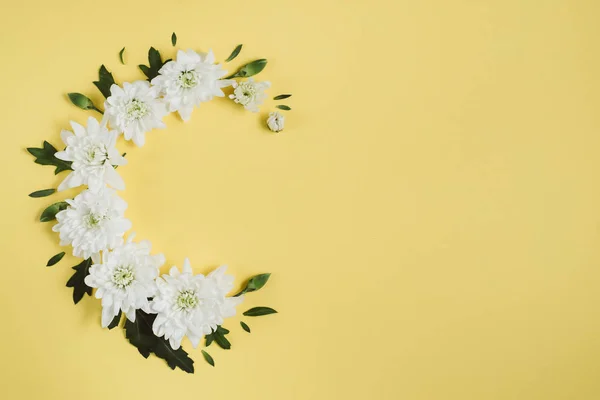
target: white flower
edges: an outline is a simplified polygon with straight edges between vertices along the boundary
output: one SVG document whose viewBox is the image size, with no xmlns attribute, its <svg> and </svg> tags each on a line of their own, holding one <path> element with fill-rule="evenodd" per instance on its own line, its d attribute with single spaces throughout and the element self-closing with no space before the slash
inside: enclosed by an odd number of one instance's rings
<svg viewBox="0 0 600 400">
<path fill-rule="evenodd" d="M 111 249 L 123 243 L 123 235 L 131 226 L 131 222 L 123 217 L 124 212 L 127 207 L 126 202 L 117 196 L 114 190 L 106 188 L 98 193 L 88 190 L 84 191 L 72 200 L 65 200 L 69 205 L 66 209 L 56 214 L 57 224 L 53 226 L 52 231 L 60 233 L 60 245 L 64 246 L 69 244 L 73 245 L 73 255 L 87 259 L 93 254 L 107 249 Z"/>
<path fill-rule="evenodd" d="M 131 322 L 135 322 L 136 309 L 141 309 L 150 313 L 148 298 L 154 296 L 156 292 L 156 285 L 155 280 L 159 274 L 159 267 L 165 263 L 164 255 L 150 255 L 151 245 L 149 241 L 143 241 L 139 243 L 132 242 L 134 236 L 132 233 L 124 245 L 119 246 L 111 251 L 103 251 L 101 260 L 96 259 L 90 269 L 89 274 L 85 279 L 85 284 L 96 289 L 95 297 L 102 300 L 102 327 L 107 327 L 121 310 Z"/>
<path fill-rule="evenodd" d="M 267 120 L 267 124 L 270 130 L 274 132 L 279 132 L 283 130 L 284 128 L 285 117 L 278 112 L 271 112 Z"/>
<path fill-rule="evenodd" d="M 163 117 L 168 114 L 166 105 L 162 100 L 158 98 L 160 92 L 159 88 L 151 87 L 149 82 L 139 80 L 132 83 L 124 83 L 122 88 L 115 84 L 110 87 L 111 96 L 104 102 L 105 110 L 103 121 L 108 121 L 111 127 L 116 129 L 124 134 L 125 140 L 133 140 L 137 146 L 143 146 L 145 142 L 145 133 L 155 128 L 165 128 L 166 126 L 162 121 Z"/>
<path fill-rule="evenodd" d="M 71 131 L 61 130 L 61 137 L 66 146 L 66 150 L 55 153 L 56 158 L 66 161 L 72 161 L 73 170 L 58 187 L 59 191 L 87 184 L 90 190 L 97 191 L 103 188 L 106 183 L 116 189 L 123 190 L 125 185 L 122 179 L 115 170 L 113 165 L 124 165 L 128 162 L 121 156 L 115 147 L 116 139 L 119 134 L 115 131 L 109 131 L 105 125 L 101 126 L 95 118 L 89 116 L 87 128 L 71 120 L 74 135 Z"/>
<path fill-rule="evenodd" d="M 164 275 L 156 280 L 158 291 L 151 304 L 151 310 L 158 314 L 153 324 L 153 332 L 159 337 L 164 336 L 174 350 L 179 348 L 184 335 L 189 338 L 194 348 L 198 346 L 200 340 L 204 335 L 209 334 L 228 317 L 235 315 L 235 307 L 243 301 L 242 297 L 224 297 L 233 288 L 233 277 L 225 274 L 226 266 L 221 266 L 206 277 L 201 274 L 193 275 L 189 260 L 185 259 L 182 274 L 175 265 L 170 270 L 169 275 Z"/>
<path fill-rule="evenodd" d="M 237 103 L 243 105 L 245 109 L 254 112 L 259 112 L 258 106 L 262 104 L 266 97 L 265 90 L 270 87 L 270 82 L 254 82 L 253 78 L 250 78 L 246 81 L 233 83 L 234 93 L 228 96 Z"/>
<path fill-rule="evenodd" d="M 169 111 L 177 111 L 184 121 L 189 120 L 193 108 L 203 102 L 209 101 L 215 96 L 223 97 L 224 93 L 221 89 L 232 84 L 232 80 L 221 80 L 228 73 L 218 64 L 214 64 L 215 58 L 211 50 L 207 53 L 197 53 L 192 50 L 183 51 L 179 50 L 177 54 L 177 60 L 166 63 L 160 70 L 158 76 L 153 79 L 151 83 L 157 86 L 165 96 L 164 100 L 168 103 Z"/>
</svg>

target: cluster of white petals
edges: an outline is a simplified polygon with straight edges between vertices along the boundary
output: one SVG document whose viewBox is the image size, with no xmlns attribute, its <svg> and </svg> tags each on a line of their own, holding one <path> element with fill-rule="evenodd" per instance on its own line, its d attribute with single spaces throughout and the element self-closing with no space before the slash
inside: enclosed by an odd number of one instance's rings
<svg viewBox="0 0 600 400">
<path fill-rule="evenodd" d="M 281 114 L 278 112 L 270 112 L 267 120 L 267 124 L 270 130 L 274 132 L 279 132 L 283 130 L 284 128 L 285 117 Z"/>
<path fill-rule="evenodd" d="M 270 82 L 256 82 L 250 77 L 247 81 L 237 82 L 233 82 L 234 92 L 229 97 L 237 103 L 241 104 L 247 111 L 257 112 L 259 111 L 259 107 L 267 97 L 265 92 L 270 86 Z"/>
<path fill-rule="evenodd" d="M 184 335 L 189 338 L 195 349 L 204 335 L 209 334 L 221 324 L 224 318 L 234 316 L 236 312 L 235 307 L 243 301 L 243 296 L 235 297 L 226 297 L 226 294 L 233 288 L 233 277 L 225 274 L 226 266 L 222 266 L 205 276 L 201 274 L 194 275 L 188 259 L 185 259 L 182 273 L 174 265 L 167 274 L 157 279 L 158 292 L 151 303 L 151 309 L 157 316 L 153 325 L 153 332 L 158 336 L 167 339 L 173 349 L 179 348 Z"/>
<path fill-rule="evenodd" d="M 227 73 L 219 64 L 215 64 L 215 58 L 212 50 L 207 53 L 197 53 L 192 50 L 183 51 L 179 50 L 177 54 L 177 59 L 166 63 L 159 71 L 159 75 L 152 80 L 152 85 L 158 87 L 168 105 L 169 112 L 177 111 L 184 121 L 189 120 L 192 110 L 201 103 L 212 100 L 214 96 L 225 97 L 222 88 L 233 85 L 233 80 L 222 79 Z"/>
<path fill-rule="evenodd" d="M 102 326 L 106 328 L 121 310 L 131 322 L 135 322 L 135 312 L 138 308 L 150 313 L 148 298 L 153 297 L 156 292 L 156 285 L 155 280 L 159 274 L 159 268 L 165 263 L 165 258 L 162 254 L 156 255 L 150 255 L 151 245 L 149 241 L 134 243 L 132 233 L 126 243 L 115 248 L 111 251 L 104 251 L 101 257 L 93 257 L 93 264 L 90 269 L 90 273 L 85 279 L 85 284 L 96 289 L 95 297 L 102 300 Z"/>
<path fill-rule="evenodd" d="M 120 155 L 115 146 L 118 133 L 107 129 L 105 125 L 100 125 L 94 117 L 88 117 L 87 128 L 71 120 L 72 131 L 62 130 L 61 137 L 66 146 L 66 150 L 55 153 L 56 158 L 66 161 L 71 161 L 73 170 L 59 186 L 59 191 L 83 185 L 87 185 L 91 191 L 99 191 L 107 184 L 118 190 L 124 190 L 125 186 L 124 182 L 115 170 L 114 166 L 124 165 L 128 162 Z"/>
<path fill-rule="evenodd" d="M 103 121 L 108 121 L 111 127 L 116 129 L 124 135 L 125 140 L 132 140 L 138 146 L 143 146 L 145 142 L 145 133 L 155 128 L 165 128 L 166 126 L 162 121 L 163 117 L 168 114 L 167 108 L 165 102 L 159 96 L 161 91 L 156 87 L 151 87 L 149 82 L 139 80 L 132 83 L 124 83 L 122 88 L 115 84 L 110 87 L 111 96 L 104 103 L 105 109 Z"/>
<path fill-rule="evenodd" d="M 108 249 L 112 249 L 123 243 L 123 234 L 131 228 L 131 222 L 124 217 L 124 212 L 127 207 L 126 202 L 119 197 L 113 189 L 105 188 L 97 192 L 86 190 L 71 200 L 66 200 L 68 207 L 56 214 L 57 224 L 53 226 L 52 230 L 60 233 L 60 246 L 71 245 L 73 248 L 73 255 L 77 257 L 89 258 L 94 254 Z"/>
</svg>

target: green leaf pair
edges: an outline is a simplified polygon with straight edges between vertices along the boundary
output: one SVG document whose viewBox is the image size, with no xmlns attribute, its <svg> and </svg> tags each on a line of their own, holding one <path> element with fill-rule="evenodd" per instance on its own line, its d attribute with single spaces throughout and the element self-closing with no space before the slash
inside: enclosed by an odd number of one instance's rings
<svg viewBox="0 0 600 400">
<path fill-rule="evenodd" d="M 168 62 L 172 59 L 165 60 L 163 63 L 160 53 L 154 47 L 150 47 L 148 54 L 148 60 L 149 64 L 148 66 L 144 65 L 140 65 L 138 66 L 147 78 L 148 81 L 150 81 L 154 78 L 159 75 L 159 70 Z"/>
<path fill-rule="evenodd" d="M 212 334 L 205 335 L 206 342 L 204 343 L 207 348 L 213 341 L 217 343 L 220 347 L 227 350 L 231 348 L 231 344 L 225 335 L 229 334 L 230 331 L 222 327 L 223 326 L 218 325 L 216 330 L 211 333 Z"/>
<path fill-rule="evenodd" d="M 234 297 L 247 293 L 256 291 L 262 288 L 266 284 L 270 277 L 271 273 L 264 273 L 262 274 L 256 275 L 250 278 L 243 289 L 241 291 L 234 295 Z"/>
<path fill-rule="evenodd" d="M 126 319 L 125 325 L 126 337 L 131 344 L 135 346 L 144 358 L 148 358 L 153 352 L 156 356 L 165 360 L 171 369 L 179 368 L 188 373 L 194 373 L 194 362 L 181 347 L 176 350 L 172 348 L 167 340 L 155 336 L 152 330 L 152 326 L 157 314 L 148 314 L 143 311 L 138 309 L 136 312 L 136 321 L 132 322 Z"/>
<path fill-rule="evenodd" d="M 55 172 L 53 173 L 57 174 L 63 171 L 72 170 L 71 162 L 64 161 L 57 158 L 55 156 L 57 149 L 48 142 L 44 140 L 42 148 L 37 148 L 31 147 L 26 150 L 31 154 L 36 157 L 35 162 L 41 165 L 51 165 L 56 167 Z"/>
</svg>

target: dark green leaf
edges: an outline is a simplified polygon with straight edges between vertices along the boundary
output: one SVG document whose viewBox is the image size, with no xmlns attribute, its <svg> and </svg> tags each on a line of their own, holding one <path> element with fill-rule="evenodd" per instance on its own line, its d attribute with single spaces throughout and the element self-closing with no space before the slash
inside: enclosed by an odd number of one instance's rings
<svg viewBox="0 0 600 400">
<path fill-rule="evenodd" d="M 40 221 L 43 222 L 48 222 L 53 220 L 56 218 L 56 214 L 61 211 L 66 209 L 68 205 L 69 204 L 64 201 L 60 201 L 62 202 L 57 202 L 47 207 L 42 213 L 40 217 Z"/>
<path fill-rule="evenodd" d="M 288 98 L 292 96 L 291 94 L 284 94 L 276 96 L 272 99 L 275 100 L 280 100 Z"/>
<path fill-rule="evenodd" d="M 125 47 L 123 47 L 119 53 L 119 57 L 121 64 L 125 65 L 124 59 L 124 55 Z"/>
<path fill-rule="evenodd" d="M 227 338 L 225 337 L 230 331 L 220 326 L 217 326 L 217 329 L 210 334 L 205 335 L 206 341 L 206 348 L 214 341 L 223 349 L 230 349 L 231 345 Z"/>
<path fill-rule="evenodd" d="M 260 59 L 251 62 L 243 66 L 235 73 L 225 78 L 225 79 L 236 78 L 236 77 L 245 78 L 253 76 L 257 74 L 262 71 L 265 67 L 267 63 L 267 59 Z"/>
<path fill-rule="evenodd" d="M 63 252 L 59 253 L 50 258 L 46 266 L 49 267 L 54 265 L 57 263 L 64 257 L 65 253 L 66 252 Z"/>
<path fill-rule="evenodd" d="M 89 269 L 93 263 L 90 257 L 72 268 L 76 271 L 67 282 L 66 287 L 73 287 L 73 300 L 76 305 L 82 298 L 85 294 L 92 295 L 92 288 L 86 285 L 84 281 L 85 277 L 89 274 Z"/>
<path fill-rule="evenodd" d="M 151 81 L 155 77 L 159 75 L 159 71 L 163 65 L 172 60 L 168 59 L 163 62 L 159 51 L 152 47 L 149 49 L 148 56 L 149 66 L 143 65 L 139 65 L 140 70 L 146 75 L 148 81 Z"/>
<path fill-rule="evenodd" d="M 29 197 L 35 198 L 39 198 L 48 196 L 54 193 L 55 193 L 56 190 L 54 189 L 43 189 L 45 190 L 41 190 L 35 191 L 29 194 Z"/>
<path fill-rule="evenodd" d="M 236 297 L 242 294 L 259 290 L 266 284 L 271 274 L 269 273 L 264 273 L 251 277 L 247 282 L 245 287 L 238 293 L 233 297 Z"/>
<path fill-rule="evenodd" d="M 110 330 L 118 326 L 120 322 L 122 314 L 121 310 L 119 310 L 118 314 L 113 319 L 109 325 L 108 324 L 108 329 Z"/>
<path fill-rule="evenodd" d="M 94 110 L 102 114 L 104 113 L 95 106 L 93 102 L 89 98 L 82 94 L 78 93 L 68 93 L 68 96 L 71 102 L 78 107 L 85 110 Z"/>
<path fill-rule="evenodd" d="M 240 321 L 240 324 L 241 326 L 245 331 L 249 333 L 251 332 L 250 328 L 247 324 L 242 321 Z"/>
<path fill-rule="evenodd" d="M 242 44 L 238 44 L 240 45 L 237 45 L 230 55 L 225 61 L 225 62 L 229 62 L 236 58 L 240 52 L 241 50 L 243 45 Z"/>
<path fill-rule="evenodd" d="M 36 157 L 35 163 L 42 165 L 51 165 L 56 167 L 55 174 L 57 174 L 60 172 L 68 170 L 72 170 L 71 166 L 71 162 L 64 161 L 59 159 L 55 157 L 55 153 L 57 152 L 56 148 L 46 141 L 44 141 L 42 148 L 27 148 L 27 151 L 31 154 Z"/>
<path fill-rule="evenodd" d="M 278 105 L 275 107 L 283 110 L 291 110 L 291 108 L 289 106 L 285 105 Z"/>
<path fill-rule="evenodd" d="M 206 362 L 210 364 L 210 365 L 214 367 L 215 366 L 213 358 L 207 352 L 203 350 L 201 350 L 202 353 Z"/>
<path fill-rule="evenodd" d="M 177 37 L 175 33 L 176 32 L 173 32 L 171 38 L 172 46 L 175 46 L 177 42 Z"/>
<path fill-rule="evenodd" d="M 266 315 L 277 313 L 277 311 L 271 308 L 267 307 L 255 307 L 250 309 L 243 313 L 244 316 L 253 316 L 251 317 Z"/>
<path fill-rule="evenodd" d="M 104 65 L 101 65 L 99 72 L 99 80 L 93 82 L 103 95 L 106 99 L 111 96 L 110 88 L 115 82 L 112 74 L 108 71 Z"/>
<path fill-rule="evenodd" d="M 136 321 L 134 322 L 127 320 L 125 324 L 126 336 L 130 343 L 136 347 L 142 356 L 146 358 L 152 353 L 165 360 L 171 369 L 179 368 L 186 372 L 190 373 L 194 372 L 193 361 L 181 347 L 176 350 L 172 348 L 167 340 L 155 336 L 152 330 L 152 325 L 156 316 L 155 314 L 148 314 L 140 310 L 136 310 Z"/>
</svg>

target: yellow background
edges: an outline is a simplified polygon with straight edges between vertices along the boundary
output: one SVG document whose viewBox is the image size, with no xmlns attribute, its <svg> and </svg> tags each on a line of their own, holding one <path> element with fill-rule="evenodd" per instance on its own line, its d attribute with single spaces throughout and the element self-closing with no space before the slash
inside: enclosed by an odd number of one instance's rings
<svg viewBox="0 0 600 400">
<path fill-rule="evenodd" d="M 599 3 L 592 0 L 443 0 L 165 1 L 3 1 L 0 23 L 3 58 L 0 63 L 2 226 L 1 232 L 0 398 L 7 399 L 458 399 L 600 399 L 600 251 L 600 88 Z M 144 360 L 118 330 L 100 329 L 100 302 L 88 296 L 75 307 L 65 284 L 77 260 L 69 256 L 53 268 L 44 268 L 49 257 L 60 251 L 57 235 L 36 220 L 45 205 L 74 194 L 75 190 L 40 200 L 26 197 L 31 191 L 56 186 L 65 175 L 53 176 L 52 168 L 36 165 L 24 147 L 39 146 L 44 138 L 60 146 L 59 130 L 95 114 L 77 109 L 66 100 L 65 93 L 76 90 L 102 101 L 92 82 L 102 62 L 120 82 L 143 78 L 136 65 L 144 62 L 149 45 L 172 57 L 171 31 L 178 33 L 178 47 L 214 51 L 222 61 L 239 42 L 245 49 L 228 69 L 258 57 L 270 62 L 259 78 L 273 82 L 268 96 L 291 92 L 285 132 L 273 136 L 264 127 L 265 114 L 276 104 L 269 99 L 257 116 L 223 98 L 199 107 L 187 125 L 169 115 L 167 131 L 152 131 L 142 149 L 119 142 L 130 164 L 119 169 L 127 184 L 128 214 L 140 239 L 151 239 L 155 251 L 165 253 L 168 265 L 181 265 L 187 255 L 198 273 L 226 262 L 239 283 L 255 273 L 272 272 L 272 279 L 262 291 L 249 295 L 239 311 L 261 304 L 279 309 L 279 315 L 245 319 L 253 333 L 242 332 L 236 316 L 224 325 L 231 329 L 232 351 L 209 347 L 218 367 L 212 369 L 186 341 L 184 345 L 196 362 L 196 375 L 169 370 L 161 359 Z M 127 66 L 120 65 L 116 54 L 125 45 Z"/>
</svg>

